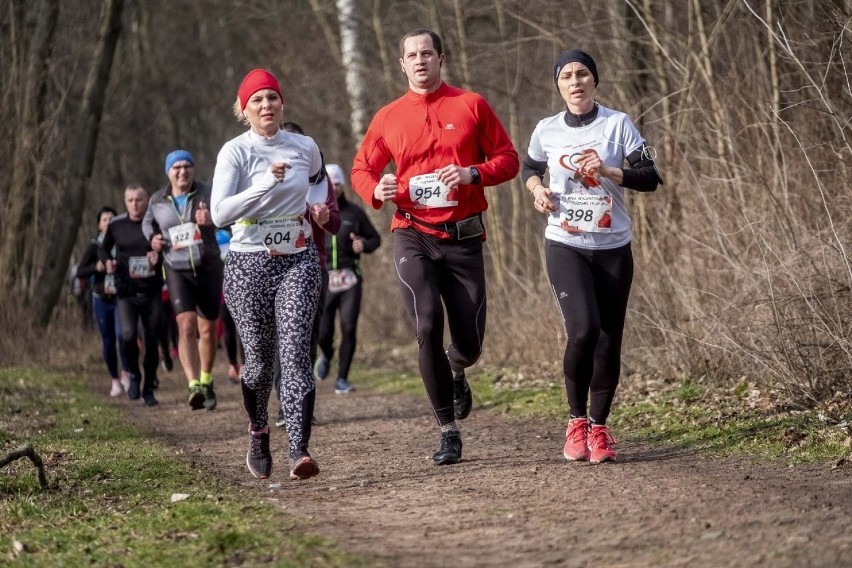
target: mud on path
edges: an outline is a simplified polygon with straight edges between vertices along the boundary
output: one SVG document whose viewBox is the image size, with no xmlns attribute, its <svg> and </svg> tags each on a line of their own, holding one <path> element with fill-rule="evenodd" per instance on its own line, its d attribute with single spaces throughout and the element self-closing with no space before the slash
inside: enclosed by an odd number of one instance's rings
<svg viewBox="0 0 852 568">
<path fill-rule="evenodd" d="M 160 406 L 149 408 L 123 397 L 109 402 L 123 408 L 134 421 L 174 447 L 177 455 L 228 482 L 256 489 L 258 498 L 303 520 L 303 530 L 333 538 L 343 548 L 379 566 L 399 567 L 540 566 L 740 566 L 801 567 L 852 566 L 852 469 L 827 465 L 789 467 L 778 463 L 760 463 L 638 444 L 617 431 L 619 462 L 600 465 L 566 462 L 561 454 L 565 424 L 508 418 L 498 410 L 477 408 L 462 424 L 464 461 L 457 465 L 434 467 L 429 459 L 439 440 L 425 396 L 393 395 L 362 389 L 347 395 L 335 395 L 331 380 L 319 382 L 316 413 L 320 422 L 313 430 L 311 452 L 322 468 L 319 477 L 294 483 L 288 480 L 285 430 L 271 427 L 275 465 L 270 480 L 256 481 L 246 470 L 247 422 L 238 386 L 226 381 L 223 363 L 217 363 L 218 410 L 191 412 L 185 404 L 185 384 L 178 365 L 172 373 L 161 373 Z"/>
</svg>

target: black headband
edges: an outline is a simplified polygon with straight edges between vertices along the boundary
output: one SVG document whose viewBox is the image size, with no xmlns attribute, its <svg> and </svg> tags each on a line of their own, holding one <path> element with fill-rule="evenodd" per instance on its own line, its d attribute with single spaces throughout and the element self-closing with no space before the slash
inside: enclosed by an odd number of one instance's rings
<svg viewBox="0 0 852 568">
<path fill-rule="evenodd" d="M 558 84 L 558 78 L 562 67 L 568 63 L 573 62 L 578 62 L 586 66 L 593 75 L 595 86 L 598 85 L 599 79 L 595 63 L 591 56 L 582 50 L 574 49 L 562 53 L 557 60 L 554 69 L 554 82 Z"/>
</svg>

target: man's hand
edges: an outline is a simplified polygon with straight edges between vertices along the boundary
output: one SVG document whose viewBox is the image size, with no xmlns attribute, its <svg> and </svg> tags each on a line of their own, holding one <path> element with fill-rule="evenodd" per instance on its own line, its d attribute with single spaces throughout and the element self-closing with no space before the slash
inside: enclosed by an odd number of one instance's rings
<svg viewBox="0 0 852 568">
<path fill-rule="evenodd" d="M 110 274 L 114 274 L 115 273 L 116 265 L 116 260 L 112 259 L 110 259 L 105 262 L 106 273 Z"/>
<path fill-rule="evenodd" d="M 155 234 L 151 241 L 151 246 L 153 250 L 159 252 L 165 248 L 165 240 L 162 234 Z"/>
<path fill-rule="evenodd" d="M 382 201 L 392 200 L 396 196 L 397 188 L 397 177 L 393 174 L 385 174 L 379 181 L 374 191 L 373 195 L 375 199 Z"/>
<path fill-rule="evenodd" d="M 363 240 L 354 233 L 350 233 L 350 238 L 352 241 L 352 248 L 355 253 L 360 254 L 364 249 L 364 245 Z"/>
<path fill-rule="evenodd" d="M 470 170 L 470 168 L 458 166 L 454 164 L 449 165 L 438 169 L 434 172 L 438 175 L 439 180 L 450 189 L 451 189 L 460 184 L 471 184 L 473 180 Z"/>
</svg>

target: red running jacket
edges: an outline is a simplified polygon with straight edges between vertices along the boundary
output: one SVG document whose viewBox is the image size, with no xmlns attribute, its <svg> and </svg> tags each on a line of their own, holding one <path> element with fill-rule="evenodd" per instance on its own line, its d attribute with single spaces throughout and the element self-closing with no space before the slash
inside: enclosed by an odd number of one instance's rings
<svg viewBox="0 0 852 568">
<path fill-rule="evenodd" d="M 483 186 L 494 186 L 514 178 L 519 172 L 518 155 L 508 135 L 491 107 L 480 95 L 442 83 L 436 91 L 423 95 L 410 91 L 379 110 L 373 119 L 355 157 L 351 174 L 353 189 L 376 210 L 384 203 L 374 198 L 374 190 L 386 167 L 392 160 L 396 165 L 398 184 L 396 197 L 392 200 L 399 210 L 429 223 L 437 224 L 461 220 L 488 209 Z M 457 205 L 453 207 L 416 208 L 410 198 L 408 180 L 413 176 L 430 173 L 451 163 L 466 167 L 476 166 L 481 175 L 480 185 L 458 185 Z M 412 226 L 411 222 L 398 214 L 392 219 L 391 230 Z M 418 225 L 413 225 L 419 230 L 437 237 L 448 238 L 447 233 Z"/>
</svg>

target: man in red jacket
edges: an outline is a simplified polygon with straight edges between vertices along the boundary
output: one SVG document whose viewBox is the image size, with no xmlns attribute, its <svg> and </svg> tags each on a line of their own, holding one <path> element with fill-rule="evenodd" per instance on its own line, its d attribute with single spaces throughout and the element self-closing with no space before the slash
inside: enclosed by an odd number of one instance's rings
<svg viewBox="0 0 852 568">
<path fill-rule="evenodd" d="M 390 228 L 394 233 L 394 259 L 402 298 L 414 323 L 419 349 L 419 366 L 424 385 L 441 429 L 441 447 L 432 457 L 437 465 L 456 463 L 461 459 L 462 442 L 456 420 L 467 417 L 473 404 L 464 370 L 480 357 L 485 324 L 486 300 L 482 245 L 484 234 L 481 213 L 487 209 L 483 186 L 500 184 L 515 177 L 520 169 L 517 152 L 492 108 L 480 95 L 447 85 L 440 76 L 444 57 L 440 37 L 430 30 L 420 29 L 408 33 L 400 42 L 400 64 L 408 79 L 409 89 L 403 96 L 379 110 L 371 123 L 354 160 L 351 179 L 356 192 L 376 210 L 389 201 L 397 208 Z M 452 344 L 445 350 L 443 343 L 445 306 Z M 395 173 L 382 173 L 392 160 L 396 166 Z"/>
</svg>

